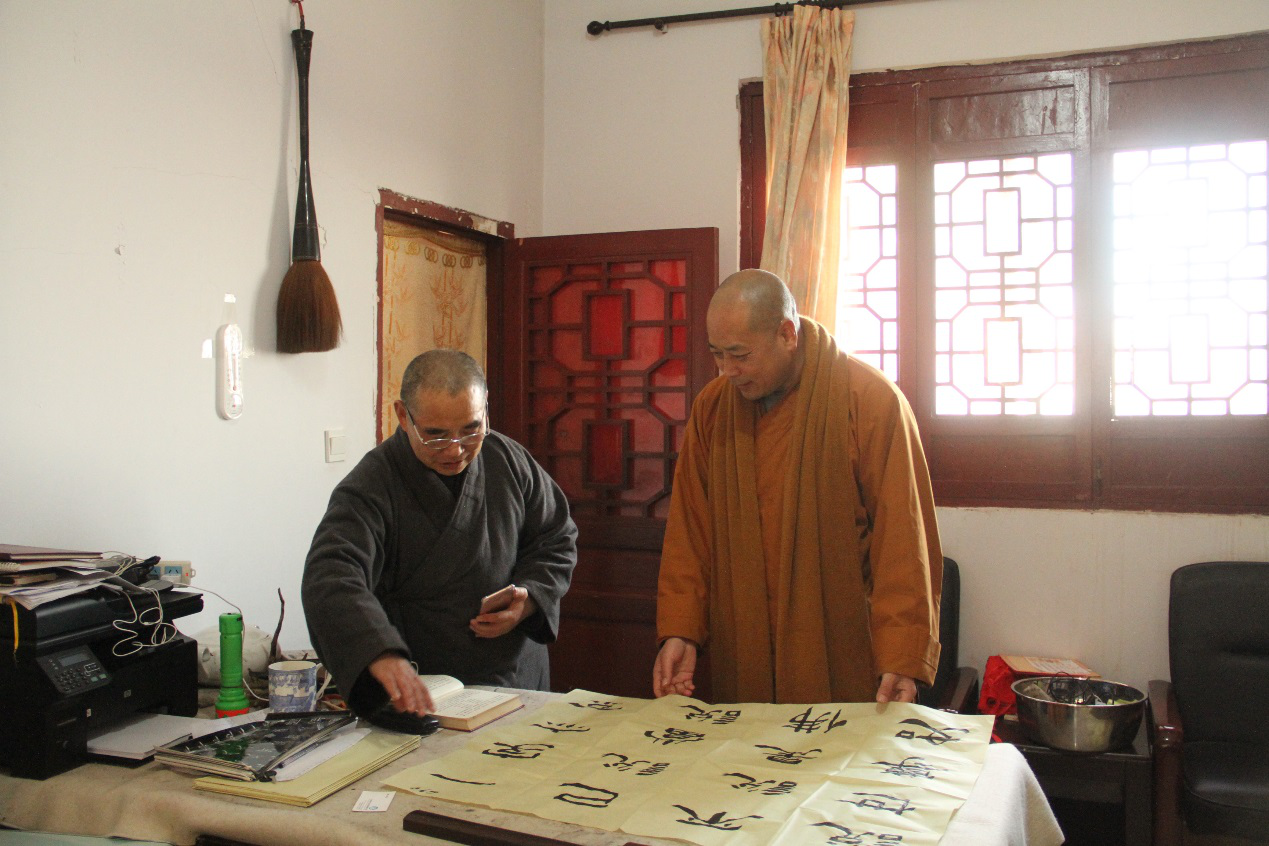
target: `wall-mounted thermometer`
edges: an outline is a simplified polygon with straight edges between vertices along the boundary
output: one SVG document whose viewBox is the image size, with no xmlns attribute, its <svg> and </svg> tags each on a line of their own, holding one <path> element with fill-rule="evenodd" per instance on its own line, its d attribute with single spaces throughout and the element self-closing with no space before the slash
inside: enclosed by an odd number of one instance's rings
<svg viewBox="0 0 1269 846">
<path fill-rule="evenodd" d="M 241 330 L 235 322 L 220 326 L 216 333 L 214 344 L 217 375 L 217 413 L 224 419 L 236 419 L 241 415 L 243 407 L 243 390 L 241 376 L 241 363 L 243 352 L 243 342 Z"/>
</svg>

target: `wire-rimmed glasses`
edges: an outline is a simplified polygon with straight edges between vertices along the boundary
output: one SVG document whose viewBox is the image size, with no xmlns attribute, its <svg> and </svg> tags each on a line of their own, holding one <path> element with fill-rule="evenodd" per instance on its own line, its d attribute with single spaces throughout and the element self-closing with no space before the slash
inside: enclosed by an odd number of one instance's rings
<svg viewBox="0 0 1269 846">
<path fill-rule="evenodd" d="M 410 411 L 407 406 L 406 412 L 416 436 L 424 447 L 435 452 L 440 452 L 447 449 L 454 444 L 458 444 L 461 450 L 480 444 L 487 434 L 487 408 L 486 417 L 482 424 L 482 431 L 468 434 L 455 438 L 440 438 L 424 439 L 419 431 Z"/>
</svg>

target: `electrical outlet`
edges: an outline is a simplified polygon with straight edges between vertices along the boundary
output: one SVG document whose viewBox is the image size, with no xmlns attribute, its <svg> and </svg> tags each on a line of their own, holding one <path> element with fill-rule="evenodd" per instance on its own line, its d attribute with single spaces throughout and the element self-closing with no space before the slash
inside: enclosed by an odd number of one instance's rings
<svg viewBox="0 0 1269 846">
<path fill-rule="evenodd" d="M 190 561 L 181 561 L 161 560 L 154 567 L 156 573 L 154 577 L 164 579 L 174 584 L 190 585 L 195 572 Z"/>
</svg>

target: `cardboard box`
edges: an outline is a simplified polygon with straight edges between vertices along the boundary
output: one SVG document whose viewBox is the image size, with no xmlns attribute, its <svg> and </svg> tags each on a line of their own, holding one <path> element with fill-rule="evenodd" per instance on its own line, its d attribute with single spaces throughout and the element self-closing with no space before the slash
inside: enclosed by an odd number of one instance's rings
<svg viewBox="0 0 1269 846">
<path fill-rule="evenodd" d="M 1077 659 L 1069 658 L 1056 658 L 1025 656 L 1001 655 L 1001 659 L 1016 673 L 1020 675 L 1061 675 L 1084 676 L 1092 678 L 1100 678 L 1100 674 L 1094 671 Z"/>
</svg>

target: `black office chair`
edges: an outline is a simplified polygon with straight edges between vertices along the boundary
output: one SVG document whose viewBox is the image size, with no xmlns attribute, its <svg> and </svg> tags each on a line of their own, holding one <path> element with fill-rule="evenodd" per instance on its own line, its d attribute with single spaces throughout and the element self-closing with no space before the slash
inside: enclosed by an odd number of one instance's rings
<svg viewBox="0 0 1269 846">
<path fill-rule="evenodd" d="M 943 557 L 943 580 L 940 609 L 939 639 L 942 649 L 933 686 L 919 689 L 917 701 L 921 705 L 962 713 L 973 713 L 977 706 L 979 685 L 978 674 L 974 667 L 958 667 L 960 592 L 961 583 L 958 563 L 949 557 Z"/>
<path fill-rule="evenodd" d="M 1156 845 L 1269 843 L 1269 562 L 1209 562 L 1183 566 L 1172 574 L 1169 610 L 1169 645 L 1171 681 L 1151 681 L 1149 688 L 1152 742 L 1154 753 Z"/>
</svg>

